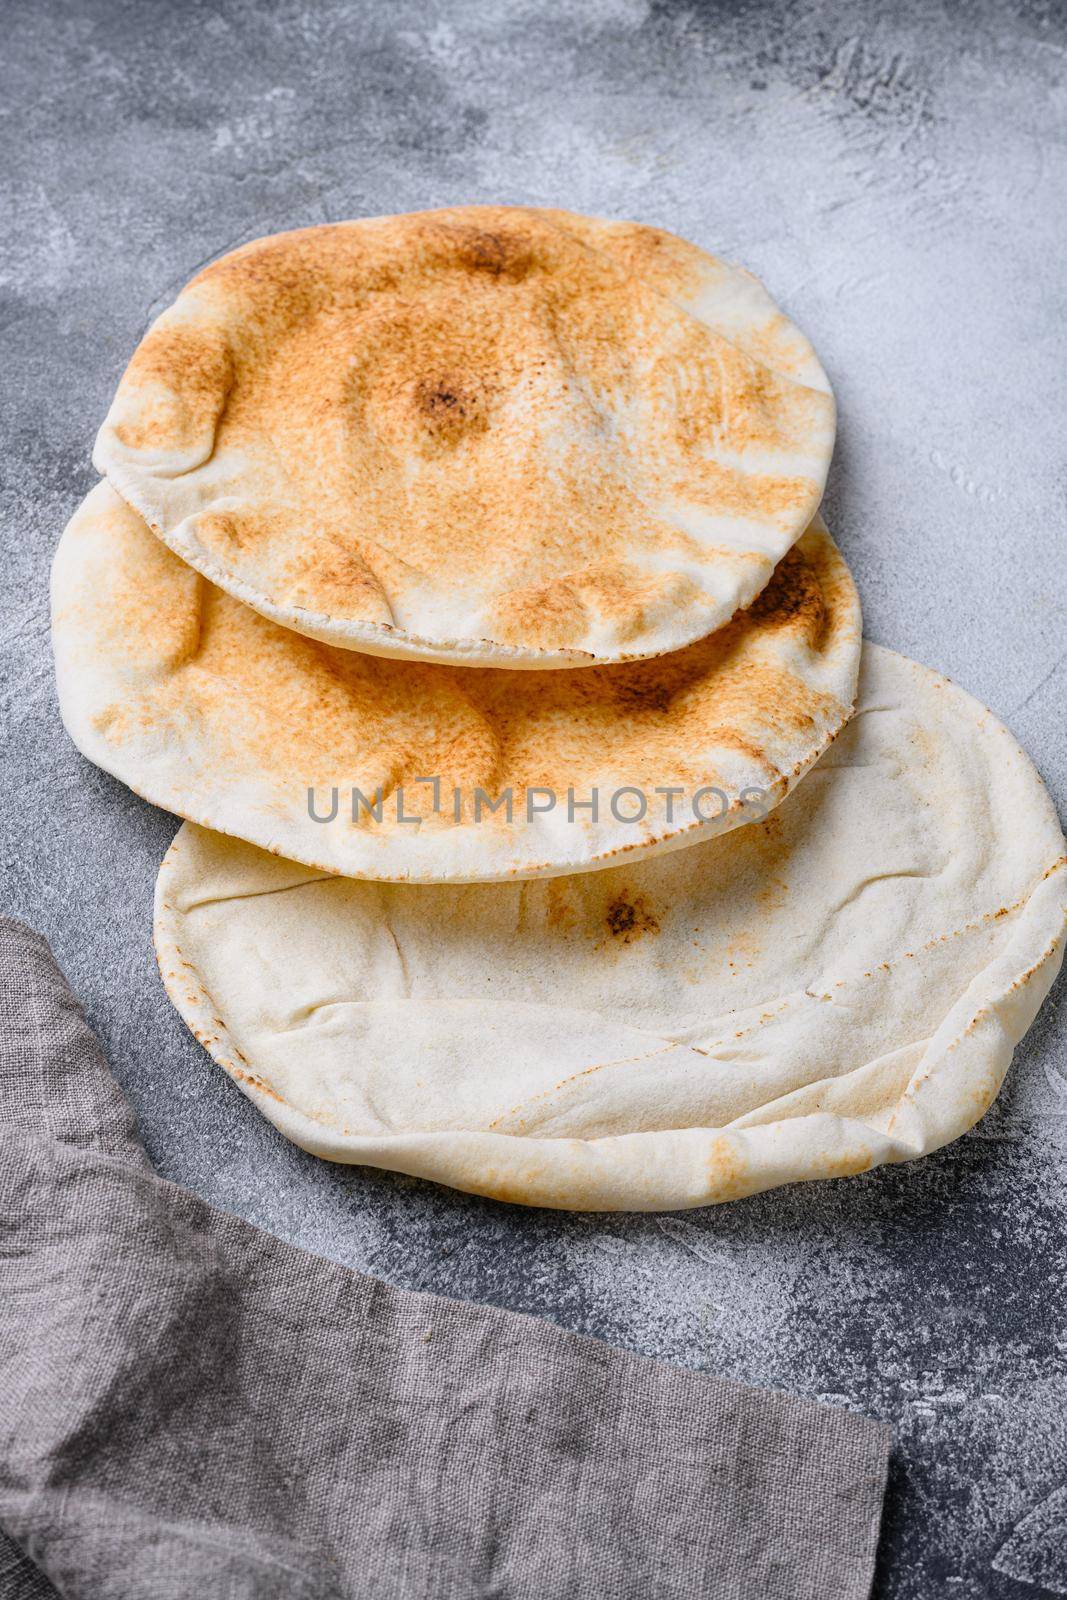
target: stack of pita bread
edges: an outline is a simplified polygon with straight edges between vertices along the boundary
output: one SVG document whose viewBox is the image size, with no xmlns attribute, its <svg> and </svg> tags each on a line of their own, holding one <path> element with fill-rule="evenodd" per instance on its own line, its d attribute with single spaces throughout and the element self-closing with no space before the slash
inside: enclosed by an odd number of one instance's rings
<svg viewBox="0 0 1067 1600">
<path fill-rule="evenodd" d="M 752 276 L 660 231 L 548 210 L 464 207 L 304 230 L 253 242 L 203 270 L 149 330 L 126 371 L 95 448 L 101 479 L 64 532 L 53 570 L 53 629 L 62 717 L 80 750 L 153 802 L 187 818 L 160 868 L 154 931 L 163 979 L 177 1009 L 214 1058 L 282 1132 L 319 1156 L 401 1170 L 509 1201 L 582 1209 L 689 1207 L 916 1157 L 957 1137 L 983 1115 L 1060 964 L 1067 911 L 1063 836 L 1039 777 L 1009 734 L 980 705 L 935 673 L 862 640 L 859 602 L 847 566 L 818 514 L 835 433 L 834 399 L 814 351 Z"/>
</svg>

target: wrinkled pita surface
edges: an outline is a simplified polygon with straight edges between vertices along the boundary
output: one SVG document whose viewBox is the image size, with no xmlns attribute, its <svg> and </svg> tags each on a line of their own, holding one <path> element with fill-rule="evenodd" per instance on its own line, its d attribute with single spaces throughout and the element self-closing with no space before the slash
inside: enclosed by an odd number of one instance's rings
<svg viewBox="0 0 1067 1600">
<path fill-rule="evenodd" d="M 53 566 L 53 638 L 63 719 L 81 751 L 151 801 L 192 820 L 327 871 L 374 878 L 440 882 L 548 875 L 597 867 L 724 831 L 776 804 L 825 749 L 851 714 L 861 646 L 860 608 L 848 569 L 821 523 L 807 531 L 753 605 L 718 633 L 666 658 L 559 673 L 524 673 L 389 660 L 323 645 L 270 621 L 209 583 L 164 546 L 106 482 L 93 490 L 64 532 Z"/>
<path fill-rule="evenodd" d="M 847 729 L 794 793 L 764 821 L 695 847 L 622 868 L 547 882 L 455 888 L 394 886 L 328 879 L 196 827 L 183 827 L 164 861 L 157 886 L 156 944 L 166 990 L 192 1030 L 269 1119 L 304 1148 L 334 1160 L 382 1165 L 508 1201 L 580 1209 L 668 1209 L 724 1201 L 795 1180 L 841 1176 L 925 1154 L 971 1128 L 996 1097 L 1014 1047 L 1035 1016 L 1061 962 L 1067 904 L 1063 833 L 1029 759 L 987 711 L 949 682 L 898 655 L 866 646 L 858 709 Z"/>
<path fill-rule="evenodd" d="M 151 328 L 129 364 L 97 442 L 94 462 L 156 533 L 191 566 L 265 615 L 316 639 L 381 655 L 538 669 L 637 659 L 674 650 L 719 628 L 756 596 L 818 508 L 834 439 L 834 402 L 814 352 L 752 276 L 658 230 L 537 209 L 479 206 L 343 223 L 274 236 L 239 248 L 201 272 Z"/>
</svg>

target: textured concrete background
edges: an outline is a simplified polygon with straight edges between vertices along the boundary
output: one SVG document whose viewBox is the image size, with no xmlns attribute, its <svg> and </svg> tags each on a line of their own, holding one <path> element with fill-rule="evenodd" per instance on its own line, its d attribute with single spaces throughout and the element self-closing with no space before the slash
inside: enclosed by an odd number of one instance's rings
<svg viewBox="0 0 1067 1600">
<path fill-rule="evenodd" d="M 652 1354 L 846 1404 L 891 1420 L 899 1439 L 876 1591 L 886 1598 L 1067 1595 L 1067 1031 L 1052 996 L 991 1115 L 957 1145 L 916 1165 L 687 1215 L 580 1217 L 508 1209 L 384 1174 L 327 1167 L 287 1146 L 199 1051 L 165 1001 L 151 959 L 150 909 L 154 872 L 176 825 L 78 758 L 57 721 L 47 631 L 47 570 L 59 529 L 93 479 L 89 448 L 119 374 L 147 322 L 206 259 L 259 234 L 320 221 L 476 199 L 556 204 L 662 224 L 752 266 L 815 341 L 836 387 L 842 421 L 826 514 L 860 581 L 870 636 L 951 674 L 1013 726 L 1067 810 L 1063 419 L 1065 408 L 1063 217 L 1066 205 L 1065 13 L 1035 0 L 984 3 L 674 5 L 638 0 L 309 4 L 8 1 L 3 11 L 3 326 L 0 904 L 46 931 L 106 1042 L 161 1172 L 280 1234 L 401 1283 L 521 1308 Z"/>
</svg>

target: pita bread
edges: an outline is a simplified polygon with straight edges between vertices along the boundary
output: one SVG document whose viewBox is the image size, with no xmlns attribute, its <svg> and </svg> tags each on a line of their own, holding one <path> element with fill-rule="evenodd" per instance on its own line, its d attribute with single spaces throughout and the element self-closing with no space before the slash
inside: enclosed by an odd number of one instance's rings
<svg viewBox="0 0 1067 1600">
<path fill-rule="evenodd" d="M 186 817 L 329 872 L 386 879 L 470 881 L 586 870 L 721 832 L 776 804 L 826 748 L 851 713 L 860 651 L 860 616 L 852 579 L 825 529 L 815 525 L 786 557 L 758 600 L 726 628 L 680 652 L 648 662 L 537 675 L 392 661 L 322 645 L 278 626 L 211 585 L 164 547 L 105 482 L 93 490 L 64 533 L 53 567 L 53 635 L 61 710 L 74 741 L 87 756 L 152 801 Z"/>
<path fill-rule="evenodd" d="M 201 272 L 151 328 L 131 361 L 97 441 L 94 462 L 167 545 L 212 582 L 272 619 L 315 639 L 384 656 L 538 669 L 640 659 L 677 649 L 717 629 L 754 599 L 817 510 L 834 441 L 834 400 L 813 351 L 751 276 L 654 230 L 523 208 L 465 207 L 307 229 L 249 243 Z"/>
<path fill-rule="evenodd" d="M 579 1209 L 673 1209 L 732 1199 L 795 1180 L 843 1176 L 927 1153 L 964 1132 L 984 1114 L 1061 963 L 1067 903 L 1063 837 L 1049 798 L 1026 756 L 986 710 L 941 677 L 895 654 L 866 646 L 857 715 L 799 788 L 766 820 L 696 847 L 633 865 L 546 883 L 418 888 L 328 879 L 196 827 L 183 827 L 164 861 L 157 886 L 155 943 L 167 992 L 191 1029 L 266 1116 L 302 1147 L 324 1157 L 397 1169 L 507 1201 Z"/>
</svg>

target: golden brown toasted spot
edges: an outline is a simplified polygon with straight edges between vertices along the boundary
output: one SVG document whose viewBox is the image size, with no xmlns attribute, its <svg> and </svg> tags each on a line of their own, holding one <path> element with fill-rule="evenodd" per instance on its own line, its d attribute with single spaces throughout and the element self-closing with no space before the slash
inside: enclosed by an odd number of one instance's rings
<svg viewBox="0 0 1067 1600">
<path fill-rule="evenodd" d="M 195 657 L 201 643 L 200 608 L 209 584 L 149 533 L 133 512 L 122 505 L 106 526 L 109 547 L 108 604 L 96 617 L 106 650 L 113 650 L 145 673 L 173 672 Z M 129 705 L 122 720 L 129 723 Z"/>
<path fill-rule="evenodd" d="M 760 327 L 745 329 L 744 350 L 753 358 L 786 375 L 797 375 L 811 359 L 811 352 L 805 341 L 781 313 L 775 313 Z"/>
<path fill-rule="evenodd" d="M 815 1173 L 819 1178 L 832 1179 L 858 1175 L 871 1169 L 872 1163 L 872 1156 L 870 1151 L 859 1152 L 835 1157 L 820 1155 L 813 1163 Z"/>
<path fill-rule="evenodd" d="M 141 343 L 130 362 L 129 372 L 141 381 L 154 381 L 170 387 L 177 381 L 186 397 L 203 396 L 214 401 L 225 388 L 232 373 L 232 360 L 227 342 L 220 331 L 202 327 L 196 328 L 163 324 L 151 329 Z"/>
<path fill-rule="evenodd" d="M 565 578 L 546 585 L 515 589 L 498 602 L 493 613 L 494 636 L 503 644 L 531 641 L 542 647 L 567 648 L 584 637 L 589 621 L 589 611 L 572 579 Z"/>
<path fill-rule="evenodd" d="M 359 269 L 371 266 L 370 252 L 361 248 L 349 224 L 330 224 L 254 240 L 210 264 L 190 282 L 189 289 L 222 312 L 238 307 L 247 328 L 249 351 L 260 338 L 275 339 L 328 304 L 343 300 L 363 276 Z"/>
<path fill-rule="evenodd" d="M 670 573 L 647 575 L 626 564 L 603 562 L 591 565 L 551 584 L 536 588 L 513 590 L 494 610 L 494 633 L 503 643 L 516 636 L 535 641 L 544 647 L 565 647 L 578 642 L 592 618 L 612 624 L 613 636 L 620 645 L 637 637 L 653 618 L 681 607 L 700 593 L 695 583 L 686 574 Z"/>
<path fill-rule="evenodd" d="M 264 518 L 229 512 L 208 511 L 202 514 L 196 524 L 197 536 L 204 547 L 227 558 L 254 548 L 270 533 L 270 524 Z"/>
<path fill-rule="evenodd" d="M 566 1182 L 546 1184 L 545 1170 L 542 1164 L 527 1156 L 522 1174 L 517 1178 L 500 1173 L 490 1165 L 482 1168 L 474 1191 L 494 1201 L 509 1205 L 536 1206 L 574 1206 Z"/>
<path fill-rule="evenodd" d="M 635 276 L 647 277 L 659 293 L 681 295 L 687 292 L 695 292 L 700 282 L 699 264 L 703 258 L 693 246 L 662 230 L 634 223 L 619 223 L 598 229 L 594 241 L 598 247 L 607 250 L 624 265 L 627 271 Z"/>
<path fill-rule="evenodd" d="M 234 380 L 234 366 L 228 342 L 220 330 L 166 325 L 151 329 L 132 358 L 123 384 L 137 394 L 136 411 L 123 416 L 115 431 L 121 443 L 131 450 L 182 449 L 200 445 L 212 437 Z"/>
<path fill-rule="evenodd" d="M 130 718 L 128 712 L 115 702 L 104 707 L 92 716 L 91 725 L 95 731 L 113 742 L 122 742 L 128 730 Z"/>
<path fill-rule="evenodd" d="M 287 563 L 279 583 L 280 593 L 291 603 L 310 609 L 322 607 L 329 613 L 335 606 L 347 608 L 350 615 L 381 625 L 392 626 L 394 616 L 383 583 L 371 564 L 358 549 L 347 549 L 338 541 L 330 539 L 300 549 Z"/>
<path fill-rule="evenodd" d="M 285 1103 L 282 1096 L 264 1079 L 257 1074 L 240 1069 L 232 1063 L 223 1062 L 233 1077 L 252 1086 L 259 1091 L 282 1104 Z M 245 1058 L 235 1051 L 242 1062 Z"/>
<path fill-rule="evenodd" d="M 577 925 L 580 915 L 579 911 L 572 901 L 568 887 L 564 881 L 550 878 L 545 885 L 546 897 L 545 915 L 547 926 L 565 935 Z"/>
<path fill-rule="evenodd" d="M 748 1170 L 746 1161 L 727 1137 L 720 1137 L 713 1142 L 709 1155 L 708 1172 L 708 1183 L 709 1199 L 714 1203 L 742 1197 L 746 1192 L 745 1181 Z"/>
<path fill-rule="evenodd" d="M 816 497 L 814 483 L 808 478 L 753 474 L 742 476 L 712 460 L 691 458 L 677 481 L 678 494 L 711 513 L 772 522 L 803 509 L 814 511 Z"/>
</svg>

